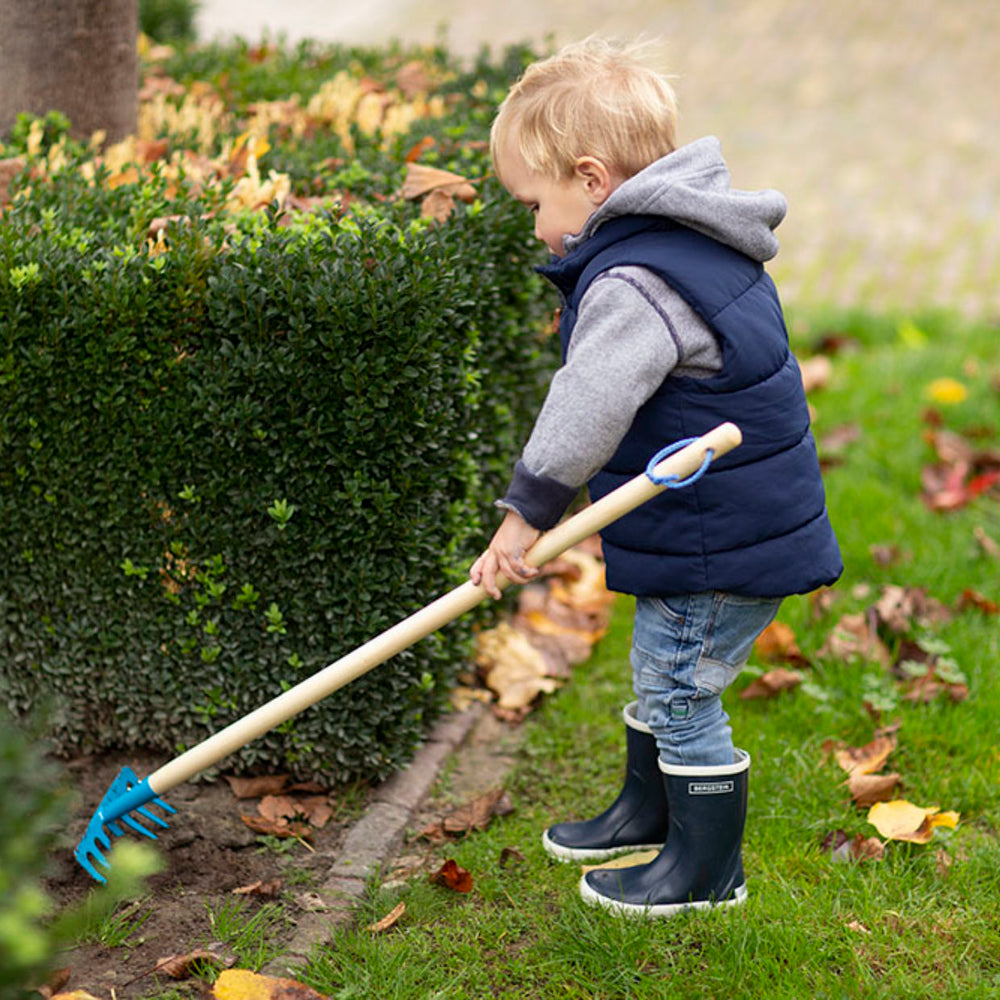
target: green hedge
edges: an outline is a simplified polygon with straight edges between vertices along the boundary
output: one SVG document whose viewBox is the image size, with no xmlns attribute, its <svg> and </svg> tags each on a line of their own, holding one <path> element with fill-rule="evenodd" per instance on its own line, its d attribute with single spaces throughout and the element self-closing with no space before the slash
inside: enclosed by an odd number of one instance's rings
<svg viewBox="0 0 1000 1000">
<path fill-rule="evenodd" d="M 53 737 L 64 752 L 143 746 L 171 756 L 307 676 L 457 583 L 496 521 L 490 508 L 530 425 L 554 346 L 543 338 L 529 219 L 490 179 L 481 181 L 478 198 L 440 225 L 420 218 L 418 205 L 391 197 L 405 173 L 404 154 L 427 129 L 439 130 L 430 161 L 481 178 L 488 172 L 483 146 L 490 99 L 478 99 L 461 126 L 461 107 L 392 138 L 353 131 L 339 157 L 337 191 L 353 178 L 358 190 L 348 209 L 301 213 L 222 211 L 233 181 L 212 187 L 155 167 L 112 179 L 107 164 L 88 171 L 89 151 L 61 148 L 66 166 L 38 151 L 31 186 L 0 217 L 0 663 L 0 696 L 17 715 L 53 700 Z M 407 758 L 445 699 L 450 681 L 467 655 L 471 626 L 468 621 L 431 638 L 241 751 L 235 766 L 346 778 L 385 776 Z M 276 126 L 268 155 L 317 187 L 334 141 L 283 139 Z M 176 215 L 159 246 L 144 238 L 152 217 Z M 235 129 L 248 91 L 231 93 Z M 502 93 L 495 80 L 477 92 Z"/>
</svg>

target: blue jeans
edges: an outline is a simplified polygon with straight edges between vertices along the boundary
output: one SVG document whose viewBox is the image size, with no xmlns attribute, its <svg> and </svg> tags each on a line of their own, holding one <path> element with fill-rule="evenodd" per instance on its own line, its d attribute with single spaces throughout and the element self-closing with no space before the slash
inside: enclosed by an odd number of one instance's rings
<svg viewBox="0 0 1000 1000">
<path fill-rule="evenodd" d="M 655 735 L 662 762 L 677 766 L 707 766 L 733 763 L 733 745 L 728 716 L 722 707 L 721 694 L 745 665 L 755 640 L 776 615 L 782 599 L 744 597 L 722 592 L 710 592 L 664 598 L 637 598 L 631 658 L 638 719 L 648 724 Z"/>
</svg>

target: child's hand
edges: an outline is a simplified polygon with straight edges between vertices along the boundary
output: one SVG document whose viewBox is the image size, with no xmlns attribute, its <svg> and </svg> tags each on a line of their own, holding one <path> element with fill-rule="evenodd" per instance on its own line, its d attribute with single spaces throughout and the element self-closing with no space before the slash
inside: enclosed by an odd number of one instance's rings
<svg viewBox="0 0 1000 1000">
<path fill-rule="evenodd" d="M 474 584 L 481 584 L 490 596 L 496 599 L 502 595 L 497 582 L 498 571 L 513 583 L 526 583 L 538 575 L 539 570 L 523 561 L 525 554 L 542 533 L 530 525 L 514 511 L 508 511 L 504 520 L 491 541 L 489 547 L 476 561 L 470 569 L 470 578 Z"/>
</svg>

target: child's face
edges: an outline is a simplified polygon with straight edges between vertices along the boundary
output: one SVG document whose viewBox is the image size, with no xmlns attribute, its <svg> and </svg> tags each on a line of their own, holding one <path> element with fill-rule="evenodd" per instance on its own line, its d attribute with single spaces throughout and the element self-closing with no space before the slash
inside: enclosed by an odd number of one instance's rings
<svg viewBox="0 0 1000 1000">
<path fill-rule="evenodd" d="M 535 236 L 546 244 L 552 253 L 564 257 L 563 236 L 578 234 L 590 216 L 606 197 L 595 195 L 586 175 L 578 171 L 568 179 L 556 180 L 530 169 L 512 142 L 508 142 L 503 160 L 503 184 L 512 196 L 530 208 L 535 216 Z"/>
</svg>

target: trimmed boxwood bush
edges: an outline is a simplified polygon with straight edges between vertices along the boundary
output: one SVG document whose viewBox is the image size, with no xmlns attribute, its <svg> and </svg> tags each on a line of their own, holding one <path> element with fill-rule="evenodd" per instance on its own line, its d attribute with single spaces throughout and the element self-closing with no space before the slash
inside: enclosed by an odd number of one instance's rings
<svg viewBox="0 0 1000 1000">
<path fill-rule="evenodd" d="M 271 153 L 303 196 L 326 188 L 322 172 L 334 170 L 339 203 L 313 212 L 234 210 L 229 202 L 236 176 L 213 185 L 161 165 L 113 168 L 79 147 L 29 151 L 30 187 L 5 208 L 0 224 L 0 692 L 15 714 L 54 698 L 53 737 L 63 752 L 146 746 L 169 756 L 238 718 L 455 585 L 496 522 L 490 509 L 529 427 L 554 350 L 544 338 L 529 219 L 487 175 L 484 141 L 491 100 L 503 91 L 495 80 L 477 88 L 464 126 L 454 99 L 447 115 L 387 137 L 363 132 L 299 142 L 271 127 Z M 467 655 L 471 621 L 439 633 L 242 750 L 235 766 L 347 778 L 384 776 L 406 759 L 443 703 L 451 680 Z M 477 199 L 440 224 L 420 218 L 418 205 L 393 197 L 406 170 L 405 155 L 429 128 L 439 130 L 427 161 L 480 180 Z M 146 238 L 152 218 L 171 216 L 158 238 Z M 239 129 L 242 94 L 234 97 L 233 124 Z"/>
</svg>

